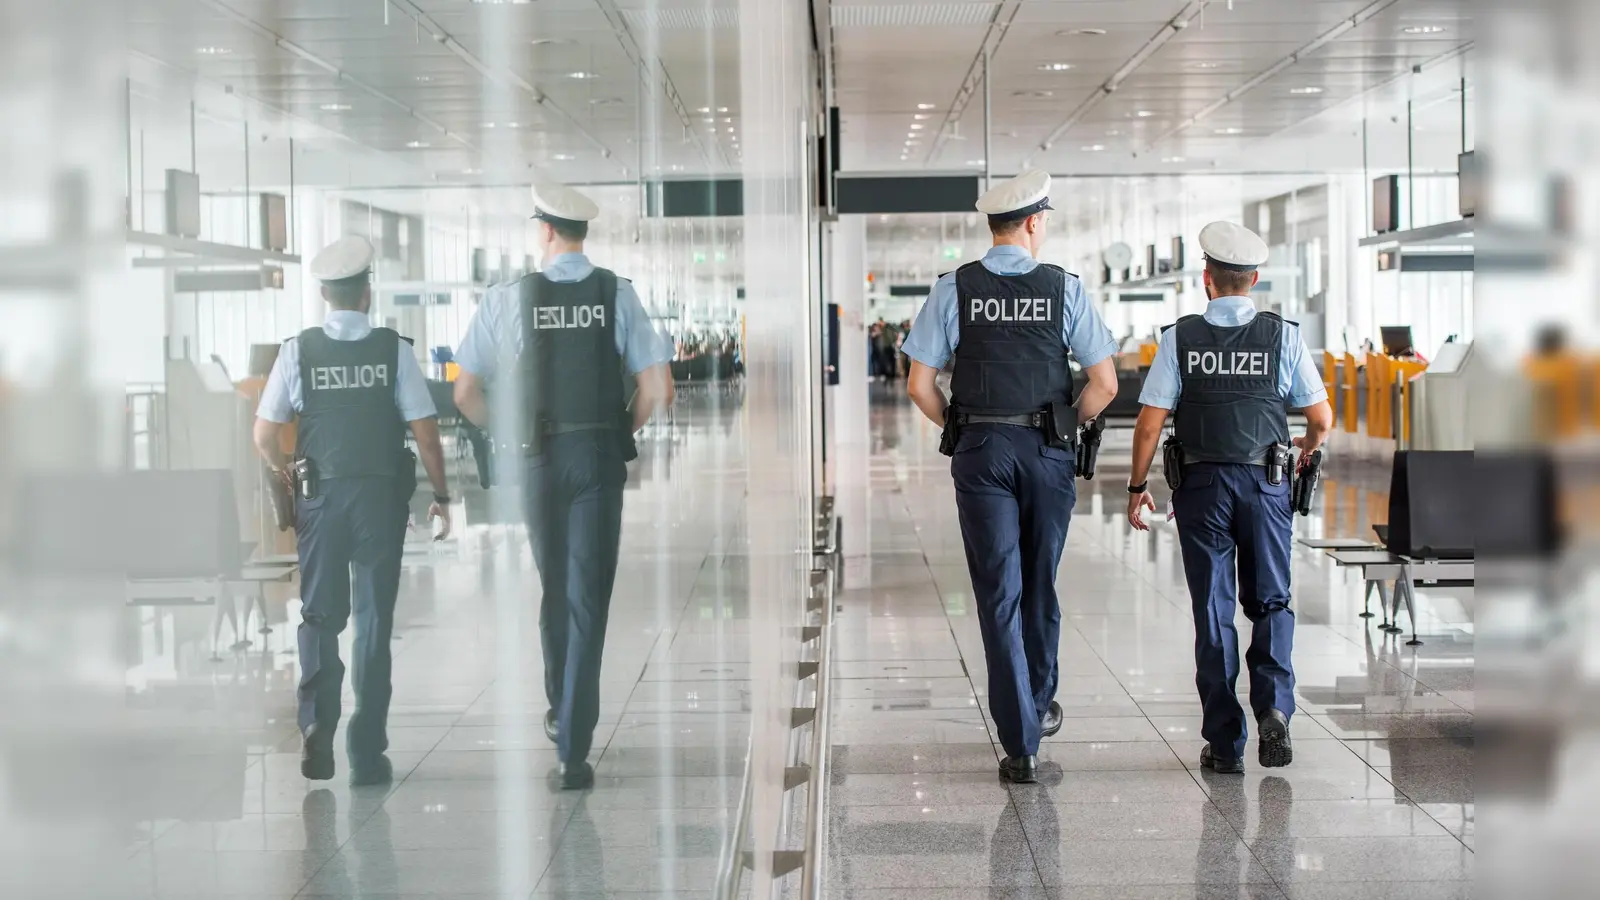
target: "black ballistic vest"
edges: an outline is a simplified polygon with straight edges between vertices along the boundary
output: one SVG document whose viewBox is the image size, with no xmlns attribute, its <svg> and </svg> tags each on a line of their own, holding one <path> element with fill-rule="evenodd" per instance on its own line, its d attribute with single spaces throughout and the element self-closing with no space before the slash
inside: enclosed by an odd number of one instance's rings
<svg viewBox="0 0 1600 900">
<path fill-rule="evenodd" d="M 587 278 L 577 282 L 554 282 L 537 272 L 524 277 L 519 285 L 523 334 L 521 372 L 526 421 L 548 430 L 590 425 L 628 430 L 623 421 L 627 415 L 622 366 L 615 345 L 617 276 L 607 269 L 595 268 Z"/>
<path fill-rule="evenodd" d="M 320 326 L 304 330 L 299 337 L 302 404 L 298 422 L 296 456 L 312 460 L 320 479 L 367 476 L 393 476 L 399 473 L 407 426 L 396 404 L 400 336 L 390 328 L 375 328 L 366 337 L 355 341 L 335 341 Z"/>
<path fill-rule="evenodd" d="M 1037 412 L 1057 401 L 1071 402 L 1073 381 L 1063 340 L 1066 272 L 1058 267 L 1042 263 L 1026 274 L 1007 276 L 993 274 L 979 262 L 969 263 L 956 270 L 956 293 L 959 306 L 959 337 L 952 380 L 952 402 L 964 412 L 993 415 L 1013 415 Z"/>
<path fill-rule="evenodd" d="M 1284 319 L 1270 312 L 1260 312 L 1246 325 L 1227 327 L 1213 325 L 1197 314 L 1183 317 L 1175 324 L 1175 344 L 1182 385 L 1175 415 L 1175 435 L 1183 446 L 1186 462 L 1265 464 L 1270 445 L 1289 441 L 1286 399 L 1280 395 L 1279 377 Z"/>
</svg>

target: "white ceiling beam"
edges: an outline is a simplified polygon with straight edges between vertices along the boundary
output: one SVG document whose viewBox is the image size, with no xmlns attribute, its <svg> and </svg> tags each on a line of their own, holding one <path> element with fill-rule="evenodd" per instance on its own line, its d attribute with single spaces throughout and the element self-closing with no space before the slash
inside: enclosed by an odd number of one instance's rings
<svg viewBox="0 0 1600 900">
<path fill-rule="evenodd" d="M 1001 0 L 964 77 L 962 84 L 939 126 L 935 131 L 924 162 L 931 163 L 947 141 L 954 127 L 964 115 L 965 110 L 979 90 L 984 73 L 983 61 L 985 56 L 997 53 L 1013 21 L 1021 10 L 1024 0 Z"/>
<path fill-rule="evenodd" d="M 1324 47 L 1396 4 L 1400 0 L 1377 0 L 1321 34 L 1312 40 L 1227 92 L 1224 96 L 1155 138 L 1144 149 L 1145 153 L 1196 124 L 1292 66 L 1311 56 Z"/>
<path fill-rule="evenodd" d="M 456 142 L 469 149 L 476 149 L 475 145 L 464 136 L 453 132 L 443 125 L 400 100 L 366 83 L 343 71 L 337 66 L 217 0 L 199 0 L 204 4 L 279 48 L 327 72 L 343 82 L 377 99 L 401 110 L 411 117 L 436 130 L 448 139 Z"/>
<path fill-rule="evenodd" d="M 1126 79 L 1171 39 L 1187 28 L 1193 19 L 1203 11 L 1207 0 L 1189 0 L 1180 11 L 1160 27 L 1156 33 L 1063 121 L 1046 136 L 1037 147 L 1041 151 L 1049 151 L 1057 140 L 1108 96 L 1115 92 Z"/>
</svg>

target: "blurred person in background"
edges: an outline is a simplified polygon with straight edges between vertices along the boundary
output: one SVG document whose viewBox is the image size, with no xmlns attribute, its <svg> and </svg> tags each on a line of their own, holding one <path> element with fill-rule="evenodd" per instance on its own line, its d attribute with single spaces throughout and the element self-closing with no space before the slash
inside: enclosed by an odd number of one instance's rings
<svg viewBox="0 0 1600 900">
<path fill-rule="evenodd" d="M 637 456 L 633 434 L 673 401 L 672 345 L 654 329 L 631 282 L 591 263 L 582 248 L 600 208 L 588 197 L 561 184 L 541 183 L 532 188 L 543 267 L 504 291 L 488 294 L 472 319 L 457 356 L 456 402 L 464 415 L 501 441 L 519 446 L 524 456 L 523 499 L 530 541 L 543 588 L 540 613 L 545 689 L 549 707 L 544 724 L 546 736 L 557 745 L 562 789 L 581 790 L 593 785 L 594 773 L 587 760 L 598 719 L 603 648 L 619 550 L 626 463 Z M 520 381 L 522 435 L 512 434 L 514 426 L 493 422 L 483 385 L 500 373 L 502 359 L 515 361 L 505 376 Z M 624 372 L 638 379 L 631 407 Z"/>
<path fill-rule="evenodd" d="M 353 610 L 356 620 L 352 679 L 356 705 L 347 730 L 347 751 L 352 785 L 384 784 L 392 780 L 386 726 L 391 694 L 391 638 L 411 496 L 416 488 L 415 460 L 404 445 L 409 425 L 434 491 L 428 517 L 443 523 L 435 539 L 444 540 L 450 529 L 448 486 L 434 403 L 410 345 L 391 329 L 370 326 L 372 244 L 353 235 L 332 243 L 309 266 L 331 308 L 325 322 L 285 342 L 271 371 L 257 413 L 253 442 L 277 477 L 295 481 L 295 520 L 302 588 L 302 622 L 297 633 L 301 667 L 298 722 L 303 738 L 301 773 L 310 780 L 328 780 L 336 773 L 333 749 L 345 672 L 337 644 Z M 282 428 L 298 418 L 293 467 L 279 445 Z"/>
<path fill-rule="evenodd" d="M 1136 424 L 1127 516 L 1133 529 L 1149 530 L 1142 513 L 1156 508 L 1147 481 L 1159 438 L 1170 413 L 1175 417 L 1174 439 L 1181 444 L 1181 483 L 1173 486 L 1173 505 L 1196 628 L 1196 680 L 1203 711 L 1201 767 L 1223 774 L 1243 774 L 1248 728 L 1234 689 L 1240 665 L 1234 610 L 1241 604 L 1254 629 L 1247 657 L 1251 703 L 1259 731 L 1258 760 L 1263 767 L 1287 767 L 1293 760 L 1289 723 L 1295 709 L 1292 653 L 1294 630 L 1290 578 L 1293 520 L 1290 474 L 1285 460 L 1274 482 L 1272 457 L 1290 446 L 1288 409 L 1297 409 L 1307 417 L 1307 433 L 1292 440 L 1305 464 L 1331 429 L 1333 420 L 1324 385 L 1297 326 L 1270 312 L 1257 312 L 1249 296 L 1270 253 L 1259 235 L 1231 222 L 1207 224 L 1198 238 L 1206 260 L 1204 280 L 1209 302 L 1204 314 L 1184 316 L 1164 331 L 1139 400 L 1143 407 Z"/>
</svg>

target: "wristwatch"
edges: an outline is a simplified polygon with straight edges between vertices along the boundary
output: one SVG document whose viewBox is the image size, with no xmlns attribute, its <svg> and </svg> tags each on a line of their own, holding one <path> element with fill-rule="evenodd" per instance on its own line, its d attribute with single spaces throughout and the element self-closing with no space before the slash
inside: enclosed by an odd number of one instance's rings
<svg viewBox="0 0 1600 900">
<path fill-rule="evenodd" d="M 452 502 L 452 498 L 447 494 L 433 493 L 433 501 L 438 504 L 443 505 L 448 505 Z"/>
<path fill-rule="evenodd" d="M 1127 490 L 1130 495 L 1137 495 L 1145 493 L 1148 487 L 1148 478 L 1147 480 L 1137 485 L 1129 484 Z"/>
</svg>

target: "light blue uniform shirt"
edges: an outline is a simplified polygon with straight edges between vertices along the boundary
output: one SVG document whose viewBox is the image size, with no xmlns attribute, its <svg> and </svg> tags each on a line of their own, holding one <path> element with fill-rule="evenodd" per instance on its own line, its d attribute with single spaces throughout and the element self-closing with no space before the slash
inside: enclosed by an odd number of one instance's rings
<svg viewBox="0 0 1600 900">
<path fill-rule="evenodd" d="M 285 342 L 269 375 L 257 412 L 259 418 L 278 423 L 289 423 L 303 407 L 300 359 L 300 349 L 297 336 Z M 403 419 L 408 422 L 437 416 L 437 410 L 428 390 L 426 380 L 409 344 L 401 340 L 399 347 L 396 383 L 396 405 Z M 366 313 L 346 310 L 335 310 L 330 312 L 322 327 L 325 333 L 335 341 L 355 341 L 367 337 L 373 330 Z"/>
<path fill-rule="evenodd" d="M 1302 409 L 1327 399 L 1326 389 L 1297 325 L 1286 322 L 1282 334 L 1279 371 L 1279 391 L 1292 409 Z M 1181 392 L 1181 380 L 1177 358 L 1175 328 L 1169 328 L 1161 337 L 1157 352 L 1143 385 L 1139 399 L 1141 405 L 1171 410 L 1176 408 Z M 1256 317 L 1256 311 L 1249 297 L 1230 296 L 1212 299 L 1202 317 L 1210 324 L 1221 327 L 1236 327 L 1246 325 Z"/>
<path fill-rule="evenodd" d="M 934 284 L 928 300 L 919 312 L 901 349 L 909 358 L 935 369 L 941 369 L 948 363 L 959 343 L 959 316 L 955 271 L 940 277 Z M 1069 274 L 1065 280 L 1064 313 L 1062 331 L 1063 345 L 1070 350 L 1080 366 L 1089 367 L 1112 356 L 1117 351 L 1117 343 L 1090 302 L 1080 280 Z M 999 245 L 990 249 L 980 261 L 989 272 L 1002 276 L 1021 275 L 1032 271 L 1040 264 L 1026 249 L 1013 245 Z"/>
<path fill-rule="evenodd" d="M 454 357 L 463 371 L 485 378 L 493 375 L 503 353 L 510 357 L 520 352 L 523 335 L 520 295 L 516 282 L 488 288 Z M 637 374 L 653 366 L 670 362 L 676 354 L 673 345 L 653 327 L 632 284 L 619 276 L 615 301 L 615 347 L 631 374 Z M 567 283 L 581 281 L 590 275 L 595 267 L 583 253 L 565 253 L 553 258 L 542 273 L 549 281 Z"/>
</svg>

